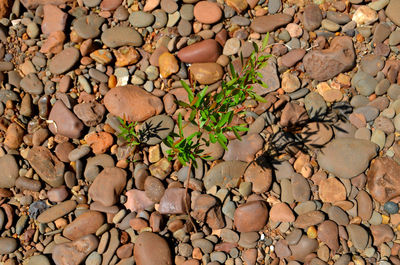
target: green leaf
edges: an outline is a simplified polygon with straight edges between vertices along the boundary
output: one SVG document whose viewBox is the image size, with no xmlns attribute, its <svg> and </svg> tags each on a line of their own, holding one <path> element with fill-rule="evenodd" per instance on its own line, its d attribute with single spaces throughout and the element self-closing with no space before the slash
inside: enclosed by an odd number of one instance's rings
<svg viewBox="0 0 400 265">
<path fill-rule="evenodd" d="M 182 116 L 180 112 L 178 115 L 178 124 L 179 134 L 182 138 L 183 137 L 183 133 L 182 120 Z"/>
<path fill-rule="evenodd" d="M 267 32 L 267 33 L 263 40 L 262 45 L 262 51 L 264 51 L 268 44 L 269 36 L 269 32 Z"/>
<path fill-rule="evenodd" d="M 235 137 L 240 140 L 241 140 L 241 138 L 239 134 L 238 133 L 237 129 L 234 127 L 232 127 L 232 130 L 235 135 Z"/>
<path fill-rule="evenodd" d="M 220 120 L 217 124 L 217 127 L 222 127 L 228 123 L 230 119 L 231 116 L 233 116 L 233 112 L 227 112 L 229 113 L 224 114 Z"/>
<path fill-rule="evenodd" d="M 254 59 L 255 53 L 258 53 L 259 51 L 258 45 L 254 42 L 252 42 L 254 49 L 255 52 L 252 53 L 250 58 L 253 57 Z"/>
<path fill-rule="evenodd" d="M 191 106 L 185 102 L 178 100 L 177 99 L 176 103 L 181 106 L 185 108 L 190 108 Z"/>
<path fill-rule="evenodd" d="M 222 134 L 217 134 L 216 137 L 217 135 L 217 140 L 222 147 L 226 150 L 228 150 L 228 149 L 225 143 L 226 137 Z"/>
<path fill-rule="evenodd" d="M 193 93 L 189 86 L 182 80 L 181 79 L 181 83 L 184 88 L 188 94 L 188 98 L 191 103 L 194 97 Z"/>
<path fill-rule="evenodd" d="M 237 131 L 247 131 L 250 130 L 246 127 L 242 126 L 234 126 Z"/>
<path fill-rule="evenodd" d="M 231 73 L 232 78 L 236 78 L 237 76 L 237 75 L 234 68 L 233 64 L 230 62 L 229 65 Z"/>
<path fill-rule="evenodd" d="M 256 100 L 260 102 L 264 102 L 263 103 L 267 102 L 265 98 L 262 97 L 255 93 L 251 93 L 253 94 L 251 96 Z"/>
</svg>

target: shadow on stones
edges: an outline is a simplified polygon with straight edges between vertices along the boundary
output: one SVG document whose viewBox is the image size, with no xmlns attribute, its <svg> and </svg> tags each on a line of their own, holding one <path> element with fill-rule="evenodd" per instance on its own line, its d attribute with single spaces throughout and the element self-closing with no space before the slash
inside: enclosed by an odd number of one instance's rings
<svg viewBox="0 0 400 265">
<path fill-rule="evenodd" d="M 165 128 L 161 127 L 162 121 L 158 122 L 160 123 L 154 124 L 151 122 L 145 122 L 142 127 L 138 131 L 138 139 L 140 143 L 145 143 L 149 141 L 150 139 L 155 138 L 161 140 L 163 139 L 159 136 L 159 132 L 166 130 L 168 130 L 168 128 L 164 127 Z"/>
<path fill-rule="evenodd" d="M 309 109 L 307 112 L 313 114 L 310 118 L 306 111 L 300 116 L 298 120 L 301 121 L 289 127 L 281 127 L 277 133 L 271 135 L 267 142 L 268 149 L 256 159 L 255 162 L 262 167 L 265 168 L 271 169 L 275 176 L 276 166 L 284 162 L 278 158 L 284 155 L 288 155 L 293 158 L 298 152 L 306 153 L 319 151 L 322 152 L 323 145 L 319 145 L 311 143 L 311 139 L 315 134 L 314 132 L 304 131 L 303 130 L 308 124 L 316 122 L 318 123 L 317 132 L 322 126 L 331 127 L 334 132 L 336 131 L 344 133 L 349 132 L 343 128 L 336 125 L 340 122 L 347 122 L 349 116 L 352 112 L 352 107 L 345 103 L 346 104 L 341 103 L 334 104 L 325 112 L 319 110 Z"/>
</svg>

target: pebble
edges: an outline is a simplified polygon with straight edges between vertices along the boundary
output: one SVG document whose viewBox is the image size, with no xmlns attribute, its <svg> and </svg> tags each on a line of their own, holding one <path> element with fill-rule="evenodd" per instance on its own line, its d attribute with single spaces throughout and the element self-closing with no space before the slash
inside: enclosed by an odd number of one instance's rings
<svg viewBox="0 0 400 265">
<path fill-rule="evenodd" d="M 129 21 L 132 26 L 142 28 L 150 26 L 154 21 L 154 17 L 152 14 L 140 11 L 135 11 L 137 12 L 132 12 L 129 17 Z"/>
<path fill-rule="evenodd" d="M 55 245 L 52 252 L 52 258 L 56 264 L 63 264 L 67 263 L 75 264 L 79 264 L 84 261 L 86 257 L 96 249 L 98 245 L 98 239 L 93 235 L 87 235 L 71 242 L 59 244 Z"/>
<path fill-rule="evenodd" d="M 0 188 L 10 188 L 14 186 L 17 179 L 19 175 L 19 168 L 16 159 L 11 155 L 5 155 L 1 157 L 0 158 L 0 166 L 3 170 L 0 171 Z"/>
<path fill-rule="evenodd" d="M 13 252 L 17 249 L 18 245 L 17 240 L 13 238 L 5 237 L 0 237 L 0 254 L 4 255 L 5 254 L 9 254 Z"/>
<path fill-rule="evenodd" d="M 327 144 L 318 155 L 317 160 L 321 167 L 339 177 L 344 178 L 351 178 L 365 171 L 368 166 L 371 159 L 376 156 L 376 145 L 366 140 L 346 138 L 336 138 Z M 352 167 L 346 167 L 347 161 L 352 161 Z"/>
<path fill-rule="evenodd" d="M 391 201 L 389 201 L 384 204 L 384 209 L 387 213 L 391 214 L 395 214 L 398 213 L 399 209 L 399 208 L 398 204 L 395 203 Z"/>
<path fill-rule="evenodd" d="M 211 39 L 207 39 L 209 40 L 204 40 L 194 44 L 188 46 L 180 50 L 177 54 L 178 58 L 183 62 L 188 63 L 200 63 L 215 62 L 221 54 L 221 48 L 217 41 Z"/>
<path fill-rule="evenodd" d="M 105 219 L 102 213 L 95 211 L 90 210 L 85 212 L 80 215 L 65 227 L 63 231 L 63 236 L 71 240 L 76 240 L 81 238 L 81 237 L 95 233 L 100 226 L 104 223 Z"/>
<path fill-rule="evenodd" d="M 205 1 L 199 1 L 194 7 L 193 13 L 196 20 L 202 23 L 208 24 L 212 24 L 215 23 L 220 20 L 222 16 L 222 12 L 218 5 L 216 3 Z"/>
<path fill-rule="evenodd" d="M 235 211 L 234 216 L 234 222 L 236 229 L 240 232 L 253 232 L 261 230 L 265 225 L 267 221 L 268 215 L 268 210 L 265 204 L 261 201 L 251 201 L 253 202 L 248 202 L 239 206 Z"/>
<path fill-rule="evenodd" d="M 95 179 L 89 189 L 89 196 L 93 199 L 91 200 L 99 202 L 105 206 L 111 206 L 115 204 L 118 200 L 121 193 L 126 184 L 126 172 L 119 168 L 113 167 L 115 168 L 105 168 Z"/>
<path fill-rule="evenodd" d="M 132 28 L 120 26 L 117 27 L 113 27 L 108 29 L 102 32 L 101 39 L 105 45 L 111 48 L 115 48 L 128 45 L 136 46 L 140 46 L 143 42 L 142 38 L 138 32 Z"/>
<path fill-rule="evenodd" d="M 251 29 L 258 33 L 264 33 L 273 31 L 278 28 L 287 25 L 292 19 L 293 18 L 289 15 L 285 14 L 275 14 L 271 15 L 256 17 L 252 22 L 250 26 Z"/>
<path fill-rule="evenodd" d="M 161 265 L 172 265 L 172 261 L 171 252 L 167 243 L 163 238 L 156 234 L 149 232 L 141 232 L 135 241 L 134 256 L 135 260 L 137 264 L 146 265 L 158 264 Z"/>
<path fill-rule="evenodd" d="M 105 95 L 104 102 L 105 106 L 109 112 L 119 117 L 123 117 L 127 119 L 127 121 L 143 121 L 155 115 L 160 114 L 163 109 L 163 106 L 161 100 L 142 89 L 136 86 L 130 85 L 120 87 L 116 87 L 112 89 Z"/>
<path fill-rule="evenodd" d="M 53 57 L 49 62 L 49 69 L 51 73 L 56 74 L 61 74 L 66 72 L 72 68 L 78 61 L 80 56 L 79 51 L 78 49 L 70 47 L 65 49 Z"/>
<path fill-rule="evenodd" d="M 53 206 L 49 208 L 40 214 L 37 218 L 38 222 L 43 223 L 48 223 L 56 220 L 61 217 L 62 217 L 72 211 L 75 210 L 76 206 L 77 205 L 75 201 L 69 200 Z"/>
</svg>

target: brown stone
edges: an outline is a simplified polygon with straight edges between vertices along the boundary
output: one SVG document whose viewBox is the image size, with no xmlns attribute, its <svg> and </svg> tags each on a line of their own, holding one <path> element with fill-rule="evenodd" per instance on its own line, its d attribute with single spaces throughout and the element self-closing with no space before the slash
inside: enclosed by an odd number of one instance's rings
<svg viewBox="0 0 400 265">
<path fill-rule="evenodd" d="M 112 168 L 105 168 L 95 179 L 89 188 L 89 194 L 91 198 L 95 201 L 99 202 L 105 206 L 111 206 L 118 202 L 119 196 L 125 187 L 126 183 L 126 178 L 127 174 L 124 170 L 119 168 L 114 167 Z"/>
<path fill-rule="evenodd" d="M 99 241 L 97 237 L 93 235 L 88 235 L 71 242 L 55 245 L 52 251 L 52 258 L 55 264 L 59 265 L 63 264 L 74 265 L 78 265 L 82 263 L 88 255 L 96 249 L 98 245 Z"/>
<path fill-rule="evenodd" d="M 49 117 L 50 122 L 49 126 L 49 130 L 54 134 L 60 134 L 67 137 L 76 139 L 80 137 L 84 126 L 82 122 L 78 119 L 72 111 L 68 109 L 62 101 L 58 100 L 53 106 L 50 112 Z"/>
<path fill-rule="evenodd" d="M 7 129 L 6 135 L 5 137 L 4 144 L 11 149 L 18 149 L 21 144 L 23 140 L 24 130 L 19 125 L 15 123 L 11 123 Z"/>
<path fill-rule="evenodd" d="M 212 84 L 220 80 L 221 80 L 222 77 L 224 73 L 222 66 L 216 63 L 194 63 L 189 67 L 189 71 L 195 81 L 199 82 L 201 84 L 207 85 Z"/>
<path fill-rule="evenodd" d="M 321 181 L 319 187 L 319 193 L 320 199 L 324 202 L 328 202 L 333 203 L 338 201 L 342 201 L 346 200 L 346 190 L 344 186 L 340 181 L 333 177 L 329 178 Z"/>
<path fill-rule="evenodd" d="M 199 63 L 216 62 L 222 51 L 220 46 L 217 41 L 211 39 L 207 39 L 194 44 L 188 46 L 180 50 L 177 54 L 178 58 L 183 62 L 188 63 Z"/>
<path fill-rule="evenodd" d="M 336 252 L 339 248 L 338 232 L 338 228 L 337 224 L 333 221 L 329 220 L 322 222 L 318 227 L 318 238 L 323 242 L 334 252 Z"/>
<path fill-rule="evenodd" d="M 378 247 L 379 246 L 383 243 L 392 241 L 394 237 L 394 233 L 392 229 L 389 225 L 385 224 L 382 224 L 378 225 L 372 225 L 370 226 L 370 230 L 371 230 L 374 242 L 374 245 Z"/>
<path fill-rule="evenodd" d="M 240 205 L 234 212 L 234 223 L 238 232 L 253 232 L 261 230 L 265 225 L 267 221 L 268 217 L 268 209 L 263 201 L 252 201 Z"/>
<path fill-rule="evenodd" d="M 284 26 L 290 22 L 291 22 L 292 18 L 290 15 L 285 14 L 281 13 L 282 14 L 277 14 L 262 16 L 256 17 L 252 22 L 250 26 L 251 29 L 258 33 L 262 33 L 271 32 L 278 28 Z"/>
<path fill-rule="evenodd" d="M 87 144 L 91 147 L 94 154 L 101 154 L 106 152 L 109 147 L 113 144 L 113 138 L 111 134 L 106 132 L 99 132 L 97 133 L 95 132 L 90 134 L 85 137 Z"/>
<path fill-rule="evenodd" d="M 270 216 L 270 220 L 274 222 L 294 222 L 295 218 L 295 217 L 292 211 L 288 205 L 284 203 L 277 203 L 272 206 L 269 214 Z"/>
<path fill-rule="evenodd" d="M 124 118 L 128 121 L 143 121 L 153 116 L 157 115 L 161 113 L 163 109 L 163 105 L 161 99 L 158 98 L 147 92 L 143 89 L 139 87 L 131 85 L 120 87 L 116 87 L 107 92 L 104 98 L 104 103 L 109 112 L 119 117 Z"/>
<path fill-rule="evenodd" d="M 80 215 L 74 220 L 64 228 L 63 235 L 67 238 L 71 240 L 76 240 L 86 235 L 94 234 L 100 226 L 104 224 L 105 220 L 104 216 L 101 212 L 94 211 L 88 210 L 90 211 L 85 212 Z"/>
<path fill-rule="evenodd" d="M 44 16 L 43 19 L 41 26 L 42 32 L 47 35 L 57 31 L 59 31 L 63 32 L 64 30 L 67 18 L 67 14 L 65 13 L 55 5 L 47 4 L 43 7 Z"/>
<path fill-rule="evenodd" d="M 320 81 L 324 81 L 332 78 L 336 76 L 340 73 L 350 70 L 353 66 L 355 62 L 355 51 L 353 45 L 352 39 L 347 36 L 340 36 L 333 39 L 329 48 L 324 50 L 314 50 L 309 52 L 304 56 L 303 61 L 306 72 L 314 79 Z"/>
<path fill-rule="evenodd" d="M 147 232 L 140 233 L 135 242 L 134 252 L 134 256 L 136 264 L 141 265 L 172 265 L 171 251 L 170 250 L 167 241 L 158 235 L 153 233 Z"/>
<path fill-rule="evenodd" d="M 252 184 L 252 191 L 256 193 L 263 193 L 268 191 L 272 183 L 272 171 L 270 168 L 264 167 L 261 166 L 256 163 L 251 163 L 247 168 L 244 174 L 244 178 L 246 182 L 251 182 Z"/>
<path fill-rule="evenodd" d="M 188 194 L 186 193 L 186 189 L 182 188 L 170 188 L 166 189 L 160 201 L 159 209 L 158 209 L 161 214 L 181 214 L 186 213 L 187 209 L 187 205 L 189 205 L 190 198 Z M 184 201 L 187 200 L 187 202 Z"/>
<path fill-rule="evenodd" d="M 175 56 L 168 52 L 165 52 L 161 54 L 158 59 L 159 69 L 160 67 L 160 73 L 163 78 L 167 78 L 168 77 L 172 74 L 177 73 L 179 70 L 179 65 L 177 60 L 175 57 Z"/>
<path fill-rule="evenodd" d="M 207 1 L 199 1 L 194 7 L 194 16 L 199 22 L 207 24 L 212 24 L 220 20 L 222 16 L 222 11 L 216 3 Z"/>
<path fill-rule="evenodd" d="M 32 167 L 42 180 L 43 180 L 50 185 L 54 187 L 58 187 L 64 184 L 64 170 L 65 166 L 56 156 L 52 154 L 50 150 L 45 147 L 41 146 L 36 146 L 28 151 L 27 159 Z"/>
<path fill-rule="evenodd" d="M 381 157 L 383 158 L 378 158 L 372 161 L 370 168 L 367 175 L 367 186 L 370 193 L 373 198 L 377 201 L 383 204 L 393 198 L 400 195 L 400 180 L 398 177 L 398 172 L 400 172 L 400 165 L 393 160 L 387 157 Z"/>
</svg>

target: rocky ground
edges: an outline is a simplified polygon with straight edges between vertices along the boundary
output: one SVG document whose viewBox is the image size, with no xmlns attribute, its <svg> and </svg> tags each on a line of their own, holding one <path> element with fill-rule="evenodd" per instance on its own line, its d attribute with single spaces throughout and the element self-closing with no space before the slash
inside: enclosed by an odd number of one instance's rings
<svg viewBox="0 0 400 265">
<path fill-rule="evenodd" d="M 137 264 L 141 265 L 254 264 L 400 264 L 400 177 L 400 59 L 400 0 L 361 1 L 247 0 L 148 0 L 0 0 L 0 7 L 0 221 L 0 264 L 46 265 L 51 264 Z M 255 85 L 254 90 L 266 99 L 266 104 L 250 99 L 244 102 L 245 114 L 235 117 L 233 124 L 248 123 L 249 130 L 240 141 L 229 135 L 228 151 L 215 143 L 205 149 L 213 158 L 209 161 L 198 160 L 198 167 L 189 172 L 188 167 L 166 159 L 166 147 L 161 141 L 174 129 L 179 112 L 188 119 L 189 111 L 177 106 L 176 100 L 187 101 L 187 95 L 179 80 L 189 81 L 189 72 L 201 88 L 208 84 L 211 92 L 220 89 L 221 80 L 229 78 L 229 61 L 238 72 L 242 67 L 240 53 L 246 60 L 254 49 L 252 42 L 260 46 L 268 31 L 270 36 L 266 52 L 273 55 L 261 72 L 268 88 Z M 139 122 L 138 129 L 158 124 L 163 128 L 134 148 L 121 137 L 118 117 Z M 187 123 L 184 134 L 188 135 L 197 128 Z"/>
</svg>

